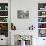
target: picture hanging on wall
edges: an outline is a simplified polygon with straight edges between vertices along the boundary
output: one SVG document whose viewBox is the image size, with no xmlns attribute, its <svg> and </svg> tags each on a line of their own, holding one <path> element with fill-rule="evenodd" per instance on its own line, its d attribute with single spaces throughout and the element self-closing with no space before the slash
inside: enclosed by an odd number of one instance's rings
<svg viewBox="0 0 46 46">
<path fill-rule="evenodd" d="M 20 19 L 29 19 L 29 11 L 27 10 L 28 11 L 18 10 L 17 13 L 17 18 Z"/>
</svg>

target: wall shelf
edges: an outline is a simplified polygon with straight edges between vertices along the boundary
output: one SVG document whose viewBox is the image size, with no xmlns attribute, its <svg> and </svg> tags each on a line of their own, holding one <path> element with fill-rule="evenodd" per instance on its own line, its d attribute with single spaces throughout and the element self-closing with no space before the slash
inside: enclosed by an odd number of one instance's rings
<svg viewBox="0 0 46 46">
<path fill-rule="evenodd" d="M 7 10 L 0 10 L 1 11 L 9 11 Z"/>
<path fill-rule="evenodd" d="M 46 10 L 37 10 L 40 11 L 46 11 Z"/>
<path fill-rule="evenodd" d="M 0 22 L 1 23 L 9 23 L 7 22 Z"/>
<path fill-rule="evenodd" d="M 46 28 L 37 28 L 40 29 L 46 29 Z"/>
<path fill-rule="evenodd" d="M 46 22 L 37 22 L 40 23 L 46 23 Z"/>
<path fill-rule="evenodd" d="M 0 16 L 1 17 L 9 17 L 7 16 Z"/>
<path fill-rule="evenodd" d="M 42 16 L 37 16 L 40 17 L 46 17 L 46 15 Z"/>
</svg>

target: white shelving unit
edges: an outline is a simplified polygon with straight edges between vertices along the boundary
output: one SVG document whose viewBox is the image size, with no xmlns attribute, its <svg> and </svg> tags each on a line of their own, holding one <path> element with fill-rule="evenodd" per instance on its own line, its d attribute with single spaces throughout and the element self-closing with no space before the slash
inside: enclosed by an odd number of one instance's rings
<svg viewBox="0 0 46 46">
<path fill-rule="evenodd" d="M 0 29 L 1 27 L 0 31 L 1 29 L 0 35 L 7 35 L 8 38 L 8 23 L 9 23 L 8 20 L 9 19 L 8 16 L 8 3 L 0 3 Z M 4 33 L 4 30 L 7 31 L 7 34 L 6 32 Z M 4 34 L 2 34 L 2 30 L 3 32 Z M 4 29 L 3 30 L 3 28 L 4 28 Z"/>
<path fill-rule="evenodd" d="M 38 30 L 40 35 L 40 31 L 45 31 L 46 34 L 46 3 L 39 3 L 38 6 Z M 45 34 L 41 34 L 41 36 L 39 37 L 46 37 L 46 35 Z M 43 9 L 40 9 L 41 8 Z M 44 36 L 42 36 L 42 35 L 43 35 Z"/>
<path fill-rule="evenodd" d="M 8 3 L 2 3 L 4 2 L 0 3 L 0 37 L 1 35 L 0 40 L 0 45 L 8 45 L 8 22 L 9 24 L 8 19 L 9 21 L 8 12 Z M 6 7 L 5 8 L 5 6 L 6 6 Z"/>
</svg>

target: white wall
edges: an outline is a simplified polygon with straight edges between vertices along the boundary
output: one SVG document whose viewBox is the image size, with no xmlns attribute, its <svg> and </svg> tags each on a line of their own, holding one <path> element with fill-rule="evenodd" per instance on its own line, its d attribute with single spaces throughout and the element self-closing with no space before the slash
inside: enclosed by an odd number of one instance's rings
<svg viewBox="0 0 46 46">
<path fill-rule="evenodd" d="M 12 1 L 11 4 L 11 13 L 12 17 L 11 18 L 12 22 L 16 25 L 17 30 L 27 30 L 25 29 L 29 28 L 29 26 L 33 25 L 31 24 L 35 25 L 36 28 L 36 24 L 34 23 L 37 23 L 37 1 L 36 3 L 30 0 L 14 0 L 16 1 Z M 29 10 L 29 19 L 18 19 L 17 16 L 17 10 L 25 10 L 23 11 L 28 10 Z M 16 3 L 13 3 L 14 2 Z M 32 4 L 32 2 L 33 2 L 33 3 Z M 36 18 L 36 19 L 35 20 L 35 18 Z"/>
<path fill-rule="evenodd" d="M 11 0 L 11 22 L 15 23 L 13 24 L 16 25 L 17 30 L 16 31 L 18 30 L 18 32 L 21 32 L 19 30 L 23 30 L 24 31 L 31 25 L 33 24 L 35 26 L 35 30 L 36 34 L 33 33 L 35 37 L 37 34 L 38 37 L 38 29 L 37 31 L 38 23 L 38 19 L 37 21 L 38 17 L 37 19 L 38 15 L 38 3 L 45 3 L 46 1 L 46 0 Z M 29 19 L 18 19 L 17 16 L 17 10 L 29 10 Z M 43 41 L 42 38 L 40 38 L 36 37 L 36 38 L 33 38 L 33 46 L 40 46 L 42 45 L 38 45 L 41 44 L 42 43 L 43 45 Z M 37 38 L 37 40 L 35 39 Z M 25 32 L 25 33 L 26 33 L 27 32 Z M 39 43 L 40 44 L 38 44 L 38 43 Z"/>
<path fill-rule="evenodd" d="M 37 30 L 37 26 L 38 20 L 37 21 L 38 12 L 38 3 L 41 3 L 39 2 L 44 3 L 46 2 L 46 0 L 11 0 L 11 22 L 13 22 L 16 26 L 17 30 L 26 30 L 27 28 L 33 24 L 36 28 Z M 26 11 L 24 10 L 29 10 L 29 19 L 18 19 L 17 16 L 17 10 L 22 10 Z"/>
</svg>

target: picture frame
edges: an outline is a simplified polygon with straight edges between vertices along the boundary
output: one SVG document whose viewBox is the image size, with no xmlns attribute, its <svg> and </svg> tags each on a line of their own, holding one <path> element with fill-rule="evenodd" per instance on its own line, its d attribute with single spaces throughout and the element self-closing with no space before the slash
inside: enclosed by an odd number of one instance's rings
<svg viewBox="0 0 46 46">
<path fill-rule="evenodd" d="M 20 19 L 29 19 L 29 11 L 27 9 L 26 11 L 22 10 L 17 10 L 17 18 Z"/>
</svg>

